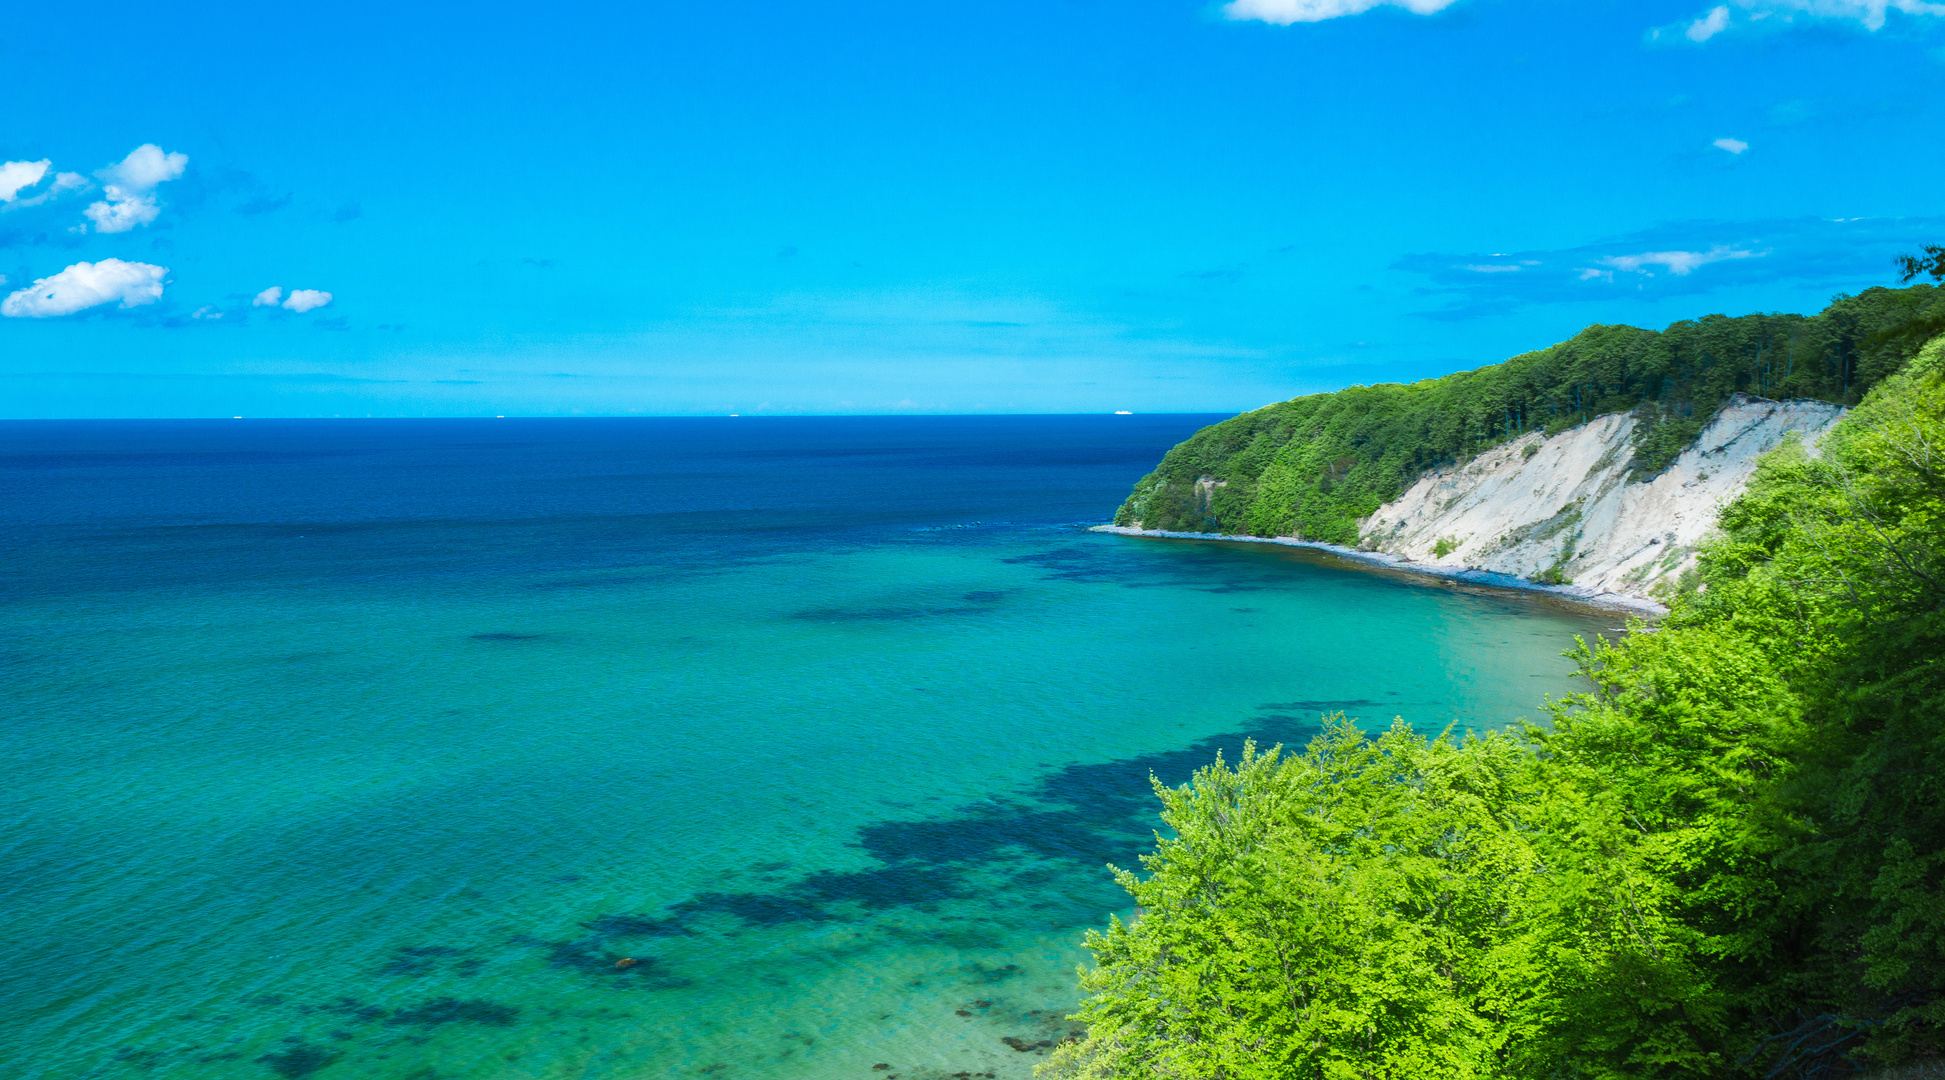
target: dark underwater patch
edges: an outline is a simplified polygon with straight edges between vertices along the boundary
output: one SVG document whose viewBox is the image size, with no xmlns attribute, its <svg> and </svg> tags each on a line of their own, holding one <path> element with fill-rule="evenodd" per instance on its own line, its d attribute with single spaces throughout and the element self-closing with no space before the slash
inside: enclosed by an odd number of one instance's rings
<svg viewBox="0 0 1945 1080">
<path fill-rule="evenodd" d="M 278 1051 L 262 1056 L 255 1060 L 264 1064 L 276 1075 L 291 1080 L 309 1076 L 333 1064 L 343 1057 L 342 1051 L 327 1047 L 315 1046 L 301 1042 L 294 1042 Z"/>
<path fill-rule="evenodd" d="M 977 925 L 960 925 L 941 930 L 905 935 L 893 935 L 965 951 L 984 950 L 998 950 L 1006 947 L 1007 941 L 999 931 L 989 926 Z"/>
<path fill-rule="evenodd" d="M 1002 600 L 1008 594 L 1004 591 L 982 590 L 964 593 L 961 597 L 962 601 L 977 603 L 992 603 Z"/>
<path fill-rule="evenodd" d="M 1107 549 L 1075 545 L 1032 554 L 1000 559 L 1003 564 L 1035 566 L 1045 570 L 1049 579 L 1093 582 L 1116 580 L 1128 577 L 1132 566 L 1128 560 Z"/>
<path fill-rule="evenodd" d="M 550 967 L 571 969 L 592 973 L 617 973 L 629 970 L 616 965 L 626 957 L 603 948 L 599 940 L 565 941 L 546 942 L 517 939 L 516 943 L 534 944 L 546 949 L 546 962 Z"/>
<path fill-rule="evenodd" d="M 1149 777 L 1179 785 L 1225 750 L 1233 757 L 1246 736 L 1234 733 L 1206 738 L 1181 748 L 1107 762 L 1069 765 L 1048 774 L 1021 796 L 938 818 L 883 821 L 858 829 L 856 843 L 881 865 L 863 870 L 814 872 L 771 891 L 707 891 L 668 906 L 662 916 L 605 915 L 585 924 L 595 936 L 581 942 L 549 943 L 551 964 L 608 971 L 618 957 L 601 944 L 607 937 L 689 934 L 698 918 L 727 915 L 752 928 L 827 922 L 853 917 L 844 908 L 930 910 L 938 901 L 989 894 L 995 882 L 1033 890 L 1030 902 L 1008 905 L 1005 917 L 1039 930 L 1091 925 L 1122 902 L 1122 892 L 1103 871 L 1104 863 L 1133 866 L 1148 847 L 1157 809 Z M 1267 729 L 1255 734 L 1260 743 L 1297 742 L 1318 730 L 1314 719 L 1274 715 L 1260 718 Z M 984 947 L 978 932 L 967 932 L 968 947 Z"/>
<path fill-rule="evenodd" d="M 545 962 L 551 967 L 581 972 L 591 977 L 616 980 L 615 985 L 638 985 L 648 989 L 676 989 L 691 985 L 691 980 L 667 974 L 659 957 L 626 955 L 607 948 L 601 938 L 595 937 L 574 941 L 549 941 L 522 936 L 512 939 L 511 944 L 537 947 L 545 951 Z"/>
<path fill-rule="evenodd" d="M 329 1004 L 313 1006 L 299 1006 L 298 1011 L 302 1013 L 323 1013 L 345 1017 L 357 1022 L 370 1023 L 386 1019 L 392 1013 L 389 1009 L 376 1005 L 361 1002 L 349 997 L 341 996 Z"/>
<path fill-rule="evenodd" d="M 433 974 L 446 959 L 462 954 L 462 950 L 446 946 L 431 945 L 412 947 L 398 947 L 393 950 L 391 959 L 375 973 L 381 976 L 406 976 L 417 977 Z"/>
<path fill-rule="evenodd" d="M 129 1047 L 121 1047 L 112 1056 L 116 1062 L 149 1071 L 153 1070 L 162 1064 L 165 1056 L 162 1052 L 152 1049 Z"/>
<path fill-rule="evenodd" d="M 458 999 L 450 997 L 436 997 L 412 1008 L 398 1010 L 385 1022 L 390 1025 L 428 1028 L 457 1023 L 463 1023 L 494 1027 L 510 1027 L 518 1020 L 519 1008 L 483 999 Z"/>
<path fill-rule="evenodd" d="M 547 636 L 543 634 L 528 634 L 504 632 L 490 632 L 471 635 L 471 640 L 505 642 L 541 640 Z"/>
</svg>

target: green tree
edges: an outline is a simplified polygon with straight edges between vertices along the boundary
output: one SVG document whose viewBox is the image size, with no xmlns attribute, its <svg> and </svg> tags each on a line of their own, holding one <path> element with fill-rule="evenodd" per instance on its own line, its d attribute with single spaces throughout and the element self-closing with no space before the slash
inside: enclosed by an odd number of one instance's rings
<svg viewBox="0 0 1945 1080">
<path fill-rule="evenodd" d="M 1666 622 L 1615 645 L 1582 645 L 1577 656 L 1592 689 L 1552 706 L 1549 723 L 1481 737 L 1426 739 L 1400 724 L 1370 739 L 1336 716 L 1300 756 L 1246 749 L 1234 769 L 1219 760 L 1180 789 L 1157 788 L 1167 829 L 1139 874 L 1117 871 L 1139 914 L 1088 938 L 1097 963 L 1082 974 L 1089 1035 L 1045 1066 L 1052 1076 L 1221 1078 L 1478 1076 L 1624 1078 L 1817 1077 L 1945 1055 L 1945 338 L 1879 382 L 1815 453 L 1789 444 L 1763 460 L 1747 491 L 1726 509 L 1696 576 Z"/>
<path fill-rule="evenodd" d="M 1592 326 L 1569 341 L 1476 370 L 1413 383 L 1355 387 L 1274 404 L 1206 428 L 1174 448 L 1135 488 L 1116 514 L 1115 523 L 1178 531 L 1295 536 L 1350 545 L 1359 543 L 1358 523 L 1430 468 L 1461 461 L 1495 445 L 1536 432 L 1551 434 L 1609 413 L 1636 413 L 1634 473 L 1641 478 L 1666 468 L 1735 392 L 1855 403 L 1911 356 L 1924 339 L 1910 329 L 1945 320 L 1945 289 L 1919 284 L 1906 289 L 1871 289 L 1853 297 L 1839 297 L 1819 315 L 1714 316 L 1675 324 L 1660 333 L 1624 326 Z"/>
<path fill-rule="evenodd" d="M 1901 282 L 1907 283 L 1923 274 L 1928 274 L 1935 280 L 1945 280 L 1945 245 L 1926 245 L 1920 255 L 1900 255 L 1896 261 L 1902 271 Z"/>
<path fill-rule="evenodd" d="M 1117 872 L 1142 914 L 1088 939 L 1100 962 L 1084 976 L 1091 1039 L 1061 1052 L 1050 1071 L 1072 1075 L 1223 1077 L 1493 1077 L 1532 1013 L 1532 958 L 1522 955 L 1521 893 L 1531 876 L 1534 855 L 1511 810 L 1526 765 L 1515 740 L 1496 735 L 1464 743 L 1419 738 L 1402 725 L 1369 740 L 1338 717 L 1302 756 L 1245 749 L 1234 770 L 1219 760 L 1179 790 L 1156 786 L 1171 835 L 1144 861 L 1147 877 Z"/>
</svg>

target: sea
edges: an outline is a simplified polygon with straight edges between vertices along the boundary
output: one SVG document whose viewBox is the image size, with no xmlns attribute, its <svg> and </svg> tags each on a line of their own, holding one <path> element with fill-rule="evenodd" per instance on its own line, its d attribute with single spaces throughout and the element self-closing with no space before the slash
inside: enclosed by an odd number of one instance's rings
<svg viewBox="0 0 1945 1080">
<path fill-rule="evenodd" d="M 1085 931 L 1131 911 L 1109 865 L 1136 870 L 1161 826 L 1151 783 L 1175 785 L 1249 741 L 1300 749 L 1335 712 L 1375 729 L 1401 718 L 1423 732 L 1502 727 L 1584 687 L 1563 651 L 1616 620 L 1545 597 L 1374 571 L 1312 549 L 1092 533 L 1168 448 L 1219 416 L 1137 416 L 120 421 L 0 422 L 0 1076 L 25 1080 L 487 1080 L 491 1078 L 1024 1078 L 1072 1033 Z"/>
</svg>

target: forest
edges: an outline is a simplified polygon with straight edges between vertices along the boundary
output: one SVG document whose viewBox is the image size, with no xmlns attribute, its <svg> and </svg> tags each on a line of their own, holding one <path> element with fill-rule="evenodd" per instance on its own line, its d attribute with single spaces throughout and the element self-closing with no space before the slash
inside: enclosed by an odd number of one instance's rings
<svg viewBox="0 0 1945 1080">
<path fill-rule="evenodd" d="M 1359 521 L 1403 492 L 1425 470 L 1469 459 L 1485 449 L 1537 429 L 1553 433 L 1608 413 L 1633 409 L 1638 419 L 1631 476 L 1649 478 L 1672 462 L 1734 393 L 1769 398 L 1811 398 L 1853 405 L 1910 357 L 1924 338 L 1912 329 L 1945 330 L 1945 288 L 1921 284 L 1841 296 L 1816 315 L 1758 314 L 1678 322 L 1659 332 L 1621 325 L 1593 325 L 1568 341 L 1494 365 L 1415 383 L 1359 386 L 1270 405 L 1203 429 L 1175 448 L 1140 482 L 1115 516 L 1116 525 L 1175 531 L 1295 537 L 1356 546 Z"/>
<path fill-rule="evenodd" d="M 1069 1078 L 1664 1078 L 1848 1076 L 1945 1058 L 1945 337 L 1894 370 L 1860 341 L 1887 306 L 1937 302 L 1927 292 L 1875 290 L 1807 319 L 1705 320 L 1661 334 L 1607 327 L 1508 365 L 1395 392 L 1473 403 L 1466 423 L 1444 431 L 1435 454 L 1495 438 L 1487 403 L 1526 400 L 1506 425 L 1571 422 L 1576 385 L 1588 410 L 1624 403 L 1645 372 L 1663 371 L 1665 407 L 1749 388 L 1775 341 L 1777 393 L 1823 392 L 1859 403 L 1813 453 L 1791 442 L 1764 458 L 1665 620 L 1577 650 L 1588 691 L 1549 704 L 1544 720 L 1490 733 L 1417 733 L 1401 723 L 1370 733 L 1339 715 L 1302 751 L 1247 746 L 1233 763 L 1218 759 L 1178 789 L 1156 784 L 1166 828 L 1139 870 L 1116 870 L 1137 914 L 1088 936 L 1096 964 L 1082 971 L 1087 1035 L 1042 1066 L 1042 1076 Z M 1299 430 L 1348 444 L 1381 414 L 1304 398 L 1177 456 L 1162 476 L 1192 476 L 1203 463 L 1244 461 L 1259 440 L 1284 440 L 1256 473 L 1265 485 Z M 1396 405 L 1385 422 L 1404 425 L 1419 406 Z M 1340 474 L 1387 466 L 1372 452 Z"/>
</svg>

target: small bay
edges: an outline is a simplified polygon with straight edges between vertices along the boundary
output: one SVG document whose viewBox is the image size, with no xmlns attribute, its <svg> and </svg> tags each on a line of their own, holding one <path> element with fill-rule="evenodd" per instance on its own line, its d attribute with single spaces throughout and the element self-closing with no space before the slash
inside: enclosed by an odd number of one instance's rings
<svg viewBox="0 0 1945 1080">
<path fill-rule="evenodd" d="M 1580 686 L 1562 650 L 1614 621 L 1549 599 L 1370 574 L 1308 549 L 1091 534 L 1164 451 L 1216 416 L 562 419 L 558 420 L 22 422 L 0 423 L 0 735 L 10 778 L 0 793 L 0 889 L 10 961 L 0 973 L 0 1074 L 70 1078 L 456 1080 L 493 1078 L 1028 1076 L 1045 1046 L 1067 1035 L 1082 933 L 1126 906 L 1105 864 L 1135 868 L 1157 825 L 1149 776 L 1173 784 L 1246 740 L 1301 746 L 1327 712 L 1427 729 L 1499 727 Z"/>
</svg>

